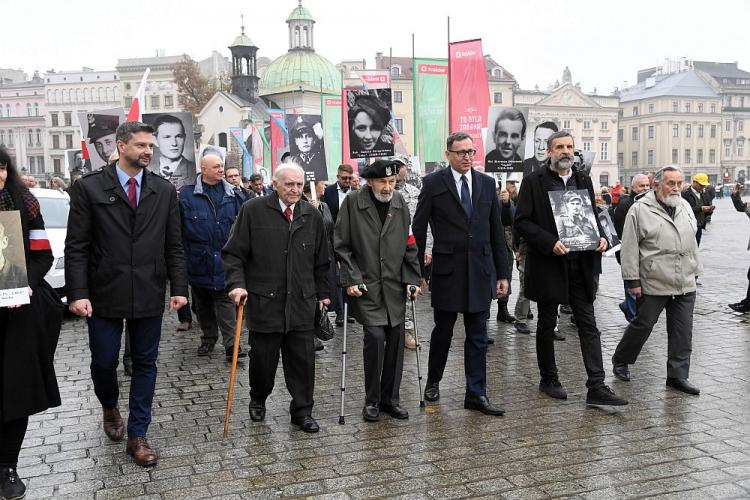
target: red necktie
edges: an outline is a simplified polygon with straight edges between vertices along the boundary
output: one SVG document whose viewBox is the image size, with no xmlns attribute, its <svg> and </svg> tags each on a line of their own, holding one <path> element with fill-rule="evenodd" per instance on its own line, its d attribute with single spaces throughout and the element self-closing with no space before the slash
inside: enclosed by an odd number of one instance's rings
<svg viewBox="0 0 750 500">
<path fill-rule="evenodd" d="M 289 224 L 292 220 L 292 211 L 290 207 L 288 205 L 285 209 L 284 214 Z"/>
<path fill-rule="evenodd" d="M 136 179 L 132 177 L 128 179 L 128 186 L 127 193 L 128 199 L 132 208 L 136 210 L 137 204 L 137 190 L 136 186 L 137 182 Z"/>
</svg>

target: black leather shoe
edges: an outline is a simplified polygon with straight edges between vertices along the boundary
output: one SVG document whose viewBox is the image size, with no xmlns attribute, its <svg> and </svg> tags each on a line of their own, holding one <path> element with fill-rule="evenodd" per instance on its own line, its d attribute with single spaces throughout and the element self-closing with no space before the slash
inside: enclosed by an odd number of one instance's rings
<svg viewBox="0 0 750 500">
<path fill-rule="evenodd" d="M 496 318 L 496 322 L 515 323 L 516 318 L 512 316 L 508 310 L 507 306 L 507 302 L 498 302 L 498 310 Z"/>
<path fill-rule="evenodd" d="M 613 363 L 613 373 L 616 378 L 622 381 L 628 382 L 631 381 L 631 378 L 628 366 L 626 363 Z"/>
<path fill-rule="evenodd" d="M 310 415 L 306 415 L 302 417 L 291 417 L 291 423 L 299 428 L 303 431 L 307 433 L 317 433 L 320 429 L 318 424 Z"/>
<path fill-rule="evenodd" d="M 374 422 L 379 421 L 380 417 L 380 412 L 377 404 L 368 403 L 363 407 L 362 414 L 364 420 L 370 422 Z"/>
<path fill-rule="evenodd" d="M 559 341 L 565 341 L 566 339 L 567 338 L 558 331 L 557 326 L 553 332 L 553 334 L 554 340 Z"/>
<path fill-rule="evenodd" d="M 586 401 L 586 405 L 609 406 L 623 406 L 628 404 L 628 401 L 616 395 L 612 389 L 607 386 L 602 384 L 601 386 L 590 388 L 588 390 Z"/>
<path fill-rule="evenodd" d="M 199 347 L 197 351 L 198 356 L 206 356 L 210 354 L 210 352 L 212 352 L 214 348 L 213 344 L 204 343 L 199 346 Z"/>
<path fill-rule="evenodd" d="M 230 347 L 225 350 L 226 360 L 231 363 L 233 356 L 233 347 Z M 240 347 L 238 349 L 238 359 L 247 357 L 247 353 Z"/>
<path fill-rule="evenodd" d="M 266 410 L 264 402 L 257 401 L 251 400 L 249 407 L 249 413 L 252 421 L 258 422 L 265 420 Z"/>
<path fill-rule="evenodd" d="M 741 302 L 736 303 L 732 304 L 728 304 L 728 307 L 737 312 L 744 313 L 750 312 L 750 302 L 741 301 Z"/>
<path fill-rule="evenodd" d="M 464 409 L 475 410 L 487 415 L 498 416 L 504 415 L 505 411 L 501 408 L 492 405 L 486 396 L 482 396 L 466 395 L 464 403 Z"/>
<path fill-rule="evenodd" d="M 344 321 L 343 316 L 338 316 L 337 314 L 335 321 L 335 326 L 340 327 L 341 327 L 344 325 Z"/>
<path fill-rule="evenodd" d="M 15 468 L 14 467 L 0 466 L 0 498 L 11 500 L 21 499 L 25 497 L 26 487 L 19 477 Z"/>
<path fill-rule="evenodd" d="M 564 304 L 565 305 L 561 305 L 559 309 L 560 313 L 569 314 L 573 314 L 572 307 L 571 309 L 570 305 Z"/>
<path fill-rule="evenodd" d="M 518 333 L 524 334 L 528 334 L 527 335 L 531 333 L 531 331 L 527 325 L 527 324 L 522 322 L 516 321 L 514 325 L 515 329 Z"/>
<path fill-rule="evenodd" d="M 396 419 L 409 419 L 409 412 L 398 405 L 394 406 L 390 405 L 380 404 L 380 410 L 385 413 Z"/>
<path fill-rule="evenodd" d="M 435 383 L 429 382 L 426 385 L 424 393 L 424 398 L 426 401 L 433 402 L 440 400 L 439 383 L 433 382 Z"/>
<path fill-rule="evenodd" d="M 541 380 L 539 386 L 539 390 L 545 394 L 553 398 L 558 399 L 567 399 L 567 393 L 558 380 L 550 380 L 552 381 Z"/>
<path fill-rule="evenodd" d="M 700 395 L 700 389 L 693 385 L 686 379 L 671 378 L 667 378 L 666 382 L 666 386 L 682 392 L 687 394 L 696 395 Z"/>
</svg>

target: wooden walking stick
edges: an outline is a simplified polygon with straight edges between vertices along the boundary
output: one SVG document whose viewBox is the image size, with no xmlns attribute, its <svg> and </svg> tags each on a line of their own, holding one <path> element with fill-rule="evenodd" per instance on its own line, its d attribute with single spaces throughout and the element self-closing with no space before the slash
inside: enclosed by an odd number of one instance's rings
<svg viewBox="0 0 750 500">
<path fill-rule="evenodd" d="M 236 319 L 236 323 L 231 370 L 228 391 L 227 401 L 224 425 L 223 439 L 227 438 L 229 430 L 229 426 L 234 389 L 237 368 L 239 347 L 241 340 L 241 333 L 244 314 L 244 300 L 237 306 Z"/>
</svg>

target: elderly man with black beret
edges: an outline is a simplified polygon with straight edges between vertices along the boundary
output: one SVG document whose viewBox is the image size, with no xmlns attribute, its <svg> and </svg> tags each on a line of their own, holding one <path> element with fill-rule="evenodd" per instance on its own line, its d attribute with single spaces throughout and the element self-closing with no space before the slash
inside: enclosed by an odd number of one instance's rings
<svg viewBox="0 0 750 500">
<path fill-rule="evenodd" d="M 378 421 L 381 411 L 399 419 L 408 418 L 408 412 L 400 406 L 399 393 L 403 364 L 405 305 L 404 297 L 410 294 L 410 286 L 415 286 L 415 294 L 420 294 L 420 268 L 417 258 L 417 247 L 410 235 L 410 217 L 407 204 L 402 195 L 395 190 L 400 163 L 391 161 L 379 160 L 368 166 L 362 175 L 368 182 L 365 187 L 347 196 L 341 206 L 334 234 L 334 248 L 341 265 L 341 283 L 350 299 L 351 314 L 364 326 L 364 340 L 363 347 L 366 395 L 363 417 L 366 421 Z"/>
</svg>

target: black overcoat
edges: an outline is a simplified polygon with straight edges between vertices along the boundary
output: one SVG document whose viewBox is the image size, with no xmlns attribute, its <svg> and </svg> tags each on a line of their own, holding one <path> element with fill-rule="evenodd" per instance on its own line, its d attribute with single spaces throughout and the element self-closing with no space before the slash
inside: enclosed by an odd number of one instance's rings
<svg viewBox="0 0 750 500">
<path fill-rule="evenodd" d="M 122 187 L 112 164 L 85 176 L 73 185 L 65 249 L 65 270 L 68 302 L 84 298 L 91 300 L 94 315 L 111 318 L 141 318 L 161 315 L 165 308 L 164 298 L 167 278 L 170 282 L 170 296 L 188 296 L 187 276 L 181 236 L 181 222 L 176 190 L 169 181 L 145 169 L 143 173 L 140 199 L 136 209 L 132 208 Z"/>
</svg>

